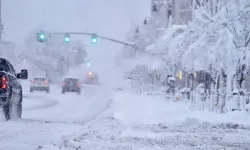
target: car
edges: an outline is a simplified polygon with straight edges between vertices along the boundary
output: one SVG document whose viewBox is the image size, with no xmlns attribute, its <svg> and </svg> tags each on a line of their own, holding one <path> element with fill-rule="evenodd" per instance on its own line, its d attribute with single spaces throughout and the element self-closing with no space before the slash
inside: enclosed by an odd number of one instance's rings
<svg viewBox="0 0 250 150">
<path fill-rule="evenodd" d="M 98 77 L 97 73 L 92 72 L 88 72 L 86 76 L 85 75 L 84 83 L 87 84 L 98 84 Z"/>
<path fill-rule="evenodd" d="M 63 94 L 67 92 L 78 92 L 76 93 L 81 94 L 81 85 L 78 79 L 74 78 L 65 78 L 62 83 L 62 92 Z"/>
<path fill-rule="evenodd" d="M 23 95 L 22 86 L 19 80 L 17 79 L 27 79 L 28 77 L 28 71 L 25 69 L 21 70 L 21 73 L 16 73 L 16 72 L 13 66 L 10 62 L 10 61 L 4 58 L 0 58 L 0 107 L 2 110 L 6 120 L 21 118 L 22 114 L 22 107 Z"/>
<path fill-rule="evenodd" d="M 34 90 L 39 91 L 46 91 L 48 94 L 50 91 L 50 86 L 47 78 L 45 77 L 40 76 L 38 77 L 39 76 L 35 77 L 31 80 L 30 87 L 30 92 L 33 92 Z"/>
</svg>

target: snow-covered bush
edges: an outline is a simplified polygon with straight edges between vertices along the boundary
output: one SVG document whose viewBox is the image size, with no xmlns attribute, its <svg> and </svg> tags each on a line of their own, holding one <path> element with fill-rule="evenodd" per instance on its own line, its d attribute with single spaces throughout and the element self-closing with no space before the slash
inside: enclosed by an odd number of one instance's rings
<svg viewBox="0 0 250 150">
<path fill-rule="evenodd" d="M 42 43 L 38 42 L 37 39 L 36 34 L 40 31 L 34 31 L 31 35 L 26 41 L 26 45 L 25 49 L 21 52 L 22 57 L 26 59 L 34 65 L 34 69 L 32 71 L 34 75 L 38 75 L 45 72 L 45 75 L 53 81 L 61 80 L 60 78 L 64 75 L 69 71 L 70 67 L 74 67 L 78 65 L 83 64 L 87 55 L 84 45 L 80 44 L 82 43 L 77 41 L 72 41 L 69 43 L 65 43 L 63 39 L 65 37 L 62 35 L 52 35 L 48 38 L 46 42 Z M 49 35 L 49 32 L 45 34 Z"/>
</svg>

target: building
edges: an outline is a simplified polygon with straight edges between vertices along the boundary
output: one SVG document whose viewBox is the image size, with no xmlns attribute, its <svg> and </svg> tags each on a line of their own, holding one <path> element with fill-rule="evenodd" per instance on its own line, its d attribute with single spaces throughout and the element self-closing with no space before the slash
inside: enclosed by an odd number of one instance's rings
<svg viewBox="0 0 250 150">
<path fill-rule="evenodd" d="M 161 25 L 161 27 L 167 27 L 169 22 L 170 16 L 172 16 L 173 22 L 175 24 L 185 24 L 190 20 L 192 19 L 192 1 L 194 0 L 152 0 L 152 6 L 151 13 L 152 11 L 152 16 L 158 20 Z"/>
<path fill-rule="evenodd" d="M 211 15 L 215 15 L 215 14 L 217 10 L 217 6 L 218 0 L 152 0 L 152 16 L 156 18 L 160 18 L 158 20 L 161 22 L 162 26 L 167 26 L 169 21 L 170 16 L 172 16 L 173 22 L 175 24 L 186 24 L 189 22 L 188 21 L 192 20 L 193 14 L 193 10 L 200 6 L 204 6 L 208 11 Z"/>
</svg>

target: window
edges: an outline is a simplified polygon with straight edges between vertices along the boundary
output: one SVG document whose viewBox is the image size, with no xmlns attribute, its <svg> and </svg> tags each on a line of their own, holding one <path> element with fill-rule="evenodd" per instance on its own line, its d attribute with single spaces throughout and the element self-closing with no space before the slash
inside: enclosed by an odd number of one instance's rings
<svg viewBox="0 0 250 150">
<path fill-rule="evenodd" d="M 0 71 L 5 71 L 6 73 L 7 68 L 5 67 L 7 66 L 1 63 L 0 64 Z"/>
<path fill-rule="evenodd" d="M 6 61 L 7 60 L 1 59 L 0 60 L 0 71 L 9 72 L 10 72 L 10 69 Z"/>
<path fill-rule="evenodd" d="M 10 73 L 14 75 L 15 77 L 16 75 L 15 70 L 13 66 L 9 63 L 8 65 L 9 67 Z"/>
</svg>

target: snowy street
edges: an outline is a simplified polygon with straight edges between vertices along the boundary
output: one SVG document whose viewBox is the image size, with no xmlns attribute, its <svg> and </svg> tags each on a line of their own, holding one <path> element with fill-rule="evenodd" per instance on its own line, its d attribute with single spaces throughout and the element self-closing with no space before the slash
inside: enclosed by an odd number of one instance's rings
<svg viewBox="0 0 250 150">
<path fill-rule="evenodd" d="M 92 122 L 81 131 L 78 136 L 74 135 L 63 137 L 59 143 L 52 142 L 53 144 L 44 147 L 43 150 L 59 150 L 61 146 L 64 150 L 82 150 L 86 149 L 97 150 L 105 149 L 128 150 L 163 150 L 167 149 L 176 150 L 195 150 L 199 149 L 202 150 L 206 149 L 213 150 L 225 149 L 230 150 L 248 150 L 250 145 L 249 141 L 250 137 L 250 128 L 248 127 L 247 129 L 239 127 L 239 129 L 229 125 L 223 124 L 219 125 L 203 124 L 195 124 L 198 123 L 192 120 L 188 121 L 181 125 L 171 125 L 139 126 L 130 127 L 122 125 L 119 121 L 110 118 L 104 117 L 106 118 L 100 118 Z"/>
<path fill-rule="evenodd" d="M 82 95 L 78 95 L 74 93 L 67 93 L 65 96 L 60 94 L 61 89 L 55 86 L 53 90 L 50 94 L 45 94 L 42 92 L 38 92 L 32 93 L 26 92 L 24 93 L 23 110 L 23 116 L 22 120 L 11 121 L 9 122 L 1 122 L 0 129 L 0 149 L 9 150 L 18 150 L 22 149 L 33 150 L 39 145 L 42 145 L 55 139 L 61 134 L 66 133 L 70 134 L 74 131 L 79 131 L 83 126 L 83 125 L 92 120 L 96 117 L 105 109 L 109 107 L 110 100 L 109 97 L 109 93 L 103 93 L 98 87 L 94 88 L 88 88 L 84 89 Z"/>
<path fill-rule="evenodd" d="M 76 132 L 68 135 L 64 135 L 59 141 L 54 141 L 49 144 L 39 147 L 43 150 L 57 150 L 61 149 L 66 150 L 82 150 L 86 149 L 97 150 L 105 149 L 128 150 L 162 150 L 166 149 L 177 150 L 189 150 L 206 149 L 213 150 L 220 149 L 235 150 L 233 149 L 242 150 L 248 150 L 250 146 L 249 139 L 250 141 L 250 125 L 245 126 L 234 123 L 216 123 L 218 120 L 210 118 L 212 120 L 204 119 L 213 123 L 206 122 L 202 122 L 198 119 L 189 118 L 183 114 L 187 111 L 179 112 L 170 108 L 159 110 L 158 113 L 150 113 L 150 108 L 154 109 L 156 106 L 144 99 L 148 105 L 138 106 L 136 102 L 134 104 L 141 109 L 130 107 L 131 108 L 126 107 L 126 102 L 120 102 L 114 101 L 113 107 L 105 111 L 104 113 L 94 120 L 86 124 L 82 127 L 80 132 Z M 164 103 L 166 104 L 161 103 L 162 107 L 157 106 L 159 108 L 169 105 L 171 105 L 173 109 L 180 105 L 169 102 Z M 165 114 L 164 121 L 160 119 L 159 115 L 162 115 L 162 111 L 173 114 Z M 120 93 L 118 94 L 128 98 L 128 95 Z M 127 108 L 123 110 L 118 105 L 122 105 Z M 227 121 L 232 122 L 233 117 Z M 148 113 L 144 109 L 148 109 Z"/>
<path fill-rule="evenodd" d="M 40 1 L 30 0 L 0 0 L 0 150 L 250 150 L 250 0 L 72 0 L 44 0 Z"/>
<path fill-rule="evenodd" d="M 97 87 L 84 87 L 82 95 L 78 95 L 74 93 L 68 93 L 65 95 L 61 95 L 59 87 L 53 85 L 53 92 L 49 94 L 45 94 L 41 92 L 30 93 L 25 91 L 23 119 L 9 122 L 1 122 L 0 149 L 9 150 L 18 150 L 22 149 L 29 150 L 58 150 L 62 148 L 66 150 L 82 150 L 87 149 L 94 150 L 109 149 L 124 150 L 131 149 L 135 150 L 142 149 L 148 150 L 167 149 L 175 150 L 208 149 L 227 149 L 248 150 L 250 146 L 250 134 L 249 117 L 248 120 L 242 111 L 237 114 L 230 114 L 226 116 L 218 116 L 215 114 L 203 112 L 191 112 L 187 104 L 180 102 L 173 102 L 164 100 L 161 96 L 148 96 L 138 95 L 123 91 L 107 90 L 103 90 L 103 86 Z"/>
</svg>

